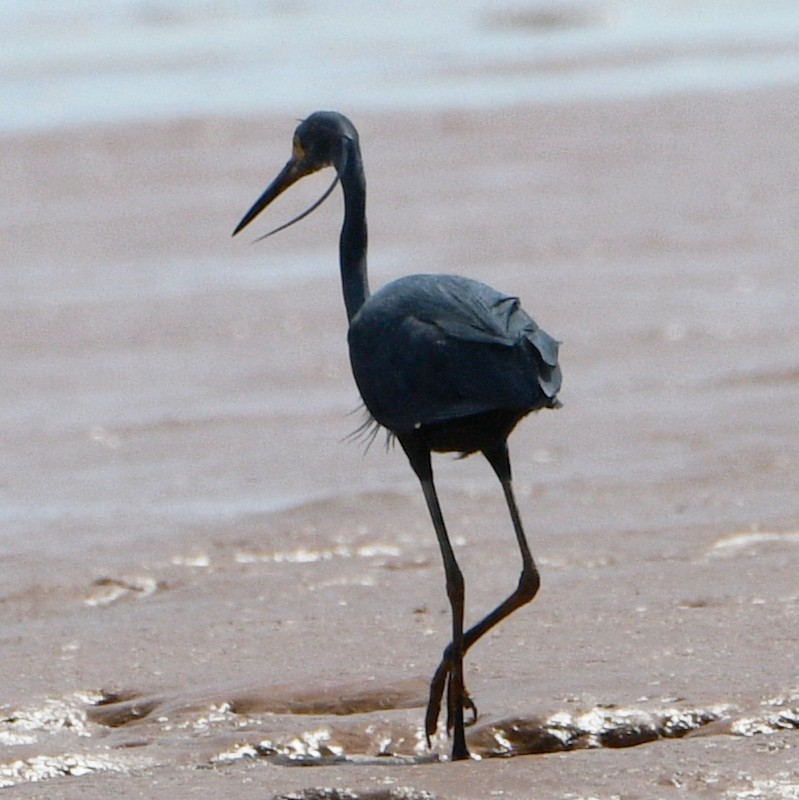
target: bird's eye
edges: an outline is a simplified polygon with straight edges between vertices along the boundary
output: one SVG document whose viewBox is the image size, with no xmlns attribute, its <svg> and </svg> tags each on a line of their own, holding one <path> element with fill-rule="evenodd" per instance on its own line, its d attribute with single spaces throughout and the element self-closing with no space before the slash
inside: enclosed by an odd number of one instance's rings
<svg viewBox="0 0 799 800">
<path fill-rule="evenodd" d="M 305 150 L 302 145 L 300 141 L 299 137 L 295 136 L 293 140 L 293 159 L 298 160 L 302 159 L 305 155 Z"/>
</svg>

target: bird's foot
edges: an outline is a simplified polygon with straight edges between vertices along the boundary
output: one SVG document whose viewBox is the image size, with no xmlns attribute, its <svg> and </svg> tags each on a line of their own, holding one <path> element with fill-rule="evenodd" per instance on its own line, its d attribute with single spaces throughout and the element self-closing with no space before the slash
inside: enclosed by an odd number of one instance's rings
<svg viewBox="0 0 799 800">
<path fill-rule="evenodd" d="M 449 679 L 447 693 L 448 697 L 447 722 L 446 726 L 448 735 L 452 732 L 455 722 L 458 701 L 452 688 L 452 681 Z M 474 725 L 477 719 L 478 713 L 476 705 L 464 685 L 460 701 L 460 705 L 463 710 L 471 713 L 471 719 L 463 721 L 466 728 Z"/>
<path fill-rule="evenodd" d="M 443 661 L 433 678 L 431 682 L 428 702 L 425 719 L 425 731 L 428 749 L 431 745 L 431 739 L 437 732 L 441 703 L 445 686 L 449 672 L 449 668 L 442 668 L 444 665 Z"/>
<path fill-rule="evenodd" d="M 454 726 L 456 703 L 450 677 L 450 665 L 443 660 L 431 682 L 428 704 L 425 719 L 425 730 L 428 747 L 431 747 L 431 739 L 437 731 L 442 699 L 446 686 L 447 692 L 447 722 L 446 727 L 448 735 L 452 732 Z M 467 726 L 475 724 L 478 714 L 476 705 L 464 686 L 462 696 L 460 700 L 463 710 L 471 712 L 471 719 L 463 723 Z"/>
</svg>

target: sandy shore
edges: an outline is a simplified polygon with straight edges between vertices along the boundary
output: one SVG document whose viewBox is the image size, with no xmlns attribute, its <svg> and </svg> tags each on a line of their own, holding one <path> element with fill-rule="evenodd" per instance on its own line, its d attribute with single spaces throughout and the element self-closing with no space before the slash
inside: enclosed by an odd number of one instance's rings
<svg viewBox="0 0 799 800">
<path fill-rule="evenodd" d="M 475 753 L 512 755 L 568 747 L 569 751 L 460 764 L 426 763 L 420 736 L 426 685 L 446 640 L 449 622 L 439 555 L 418 488 L 401 452 L 341 441 L 359 424 L 357 395 L 349 373 L 335 251 L 341 206 L 337 199 L 294 229 L 256 246 L 229 237 L 232 227 L 289 155 L 292 119 L 201 120 L 0 138 L 4 176 L 0 435 L 2 439 L 0 785 L 19 798 L 271 797 L 323 786 L 364 797 L 794 797 L 799 785 L 797 648 L 799 540 L 797 484 L 799 150 L 795 146 L 799 89 L 475 114 L 358 117 L 368 171 L 372 285 L 411 271 L 460 272 L 517 294 L 540 323 L 563 341 L 564 409 L 527 420 L 510 440 L 518 493 L 544 586 L 538 598 L 468 655 L 467 680 L 481 713 L 469 736 Z M 516 585 L 518 560 L 500 492 L 485 463 L 442 458 L 436 463 L 444 508 L 466 576 L 469 619 L 475 619 Z M 327 185 L 324 175 L 298 187 L 263 225 L 281 223 Z M 317 765 L 290 769 L 286 755 L 302 756 Z"/>
</svg>

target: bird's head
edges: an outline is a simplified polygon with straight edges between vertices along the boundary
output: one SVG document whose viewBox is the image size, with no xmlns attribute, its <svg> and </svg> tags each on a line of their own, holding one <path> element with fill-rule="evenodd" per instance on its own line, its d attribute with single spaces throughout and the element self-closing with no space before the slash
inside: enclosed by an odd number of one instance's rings
<svg viewBox="0 0 799 800">
<path fill-rule="evenodd" d="M 321 111 L 313 114 L 299 124 L 294 133 L 291 157 L 281 172 L 267 188 L 239 223 L 233 232 L 234 236 L 247 225 L 276 198 L 297 181 L 328 166 L 334 166 L 338 175 L 323 196 L 306 211 L 291 221 L 270 232 L 267 236 L 284 229 L 308 215 L 320 205 L 333 191 L 344 168 L 353 144 L 357 145 L 358 137 L 357 131 L 347 118 L 337 112 Z"/>
</svg>

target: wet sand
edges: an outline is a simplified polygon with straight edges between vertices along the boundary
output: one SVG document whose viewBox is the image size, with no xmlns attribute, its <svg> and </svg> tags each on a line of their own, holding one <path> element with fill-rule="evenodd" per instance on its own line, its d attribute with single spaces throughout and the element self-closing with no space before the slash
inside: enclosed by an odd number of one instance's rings
<svg viewBox="0 0 799 800">
<path fill-rule="evenodd" d="M 19 798 L 316 797 L 793 797 L 799 785 L 797 648 L 799 539 L 797 483 L 799 153 L 795 145 L 799 89 L 495 112 L 358 116 L 367 168 L 373 287 L 411 271 L 460 272 L 517 294 L 540 324 L 563 341 L 564 408 L 527 419 L 512 436 L 511 449 L 521 509 L 544 582 L 538 598 L 468 653 L 467 682 L 481 712 L 468 736 L 479 763 L 429 762 L 420 731 L 427 683 L 447 638 L 449 619 L 439 554 L 418 487 L 400 451 L 342 441 L 362 420 L 348 365 L 336 256 L 340 199 L 278 237 L 254 246 L 229 236 L 234 224 L 288 157 L 292 119 L 210 119 L 3 137 L 0 152 L 7 188 L 3 206 L 2 427 L 0 786 Z M 436 464 L 444 509 L 467 580 L 468 620 L 494 606 L 517 582 L 518 558 L 499 488 L 482 460 L 441 457 Z M 288 219 L 327 184 L 324 175 L 298 187 L 263 225 Z M 442 734 L 433 751 L 443 758 L 450 747 Z"/>
</svg>

